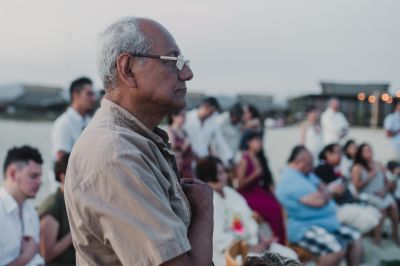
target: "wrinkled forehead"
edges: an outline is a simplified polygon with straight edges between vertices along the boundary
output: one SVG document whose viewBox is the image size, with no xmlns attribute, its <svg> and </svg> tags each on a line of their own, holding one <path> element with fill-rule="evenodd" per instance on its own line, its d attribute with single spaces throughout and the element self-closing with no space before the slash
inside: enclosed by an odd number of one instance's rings
<svg viewBox="0 0 400 266">
<path fill-rule="evenodd" d="M 174 38 L 170 32 L 164 27 L 160 24 L 154 21 L 150 20 L 142 20 L 140 23 L 141 30 L 151 43 L 152 48 L 150 52 L 153 54 L 162 55 L 176 56 L 180 54 L 180 50 Z"/>
</svg>

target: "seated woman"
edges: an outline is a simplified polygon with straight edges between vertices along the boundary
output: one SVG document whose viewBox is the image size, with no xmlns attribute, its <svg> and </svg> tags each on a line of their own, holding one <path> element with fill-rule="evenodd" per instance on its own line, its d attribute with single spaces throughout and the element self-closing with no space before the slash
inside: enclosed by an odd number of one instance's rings
<svg viewBox="0 0 400 266">
<path fill-rule="evenodd" d="M 340 165 L 341 159 L 341 147 L 337 144 L 329 144 L 323 148 L 319 156 L 319 164 L 313 172 L 327 185 L 338 183 L 342 184 L 343 188 L 343 192 L 334 196 L 333 198 L 338 205 L 337 214 L 339 221 L 344 224 L 354 227 L 363 233 L 367 233 L 378 225 L 381 217 L 379 210 L 372 206 L 368 205 L 361 205 L 358 200 L 354 197 L 349 188 L 349 184 L 348 179 L 343 177 L 340 172 L 334 170 Z"/>
<path fill-rule="evenodd" d="M 364 143 L 359 146 L 356 155 L 354 165 L 351 172 L 352 182 L 360 194 L 360 197 L 364 198 L 371 204 L 378 208 L 382 212 L 383 216 L 377 228 L 374 233 L 374 240 L 376 244 L 379 244 L 381 240 L 381 233 L 383 225 L 383 220 L 385 216 L 389 215 L 392 222 L 392 236 L 394 241 L 398 244 L 400 244 L 398 234 L 398 229 L 399 215 L 397 205 L 393 197 L 389 191 L 390 184 L 385 174 L 385 170 L 384 166 L 375 161 L 374 161 L 372 148 L 368 144 Z"/>
<path fill-rule="evenodd" d="M 69 157 L 68 153 L 56 162 L 55 167 L 55 177 L 58 182 L 60 182 L 60 186 L 58 190 L 44 201 L 38 210 L 40 218 L 41 232 L 40 250 L 42 255 L 46 261 L 46 265 L 57 265 L 69 266 L 76 265 L 75 258 L 75 250 L 72 244 L 72 239 L 64 199 L 64 188 L 65 176 Z"/>
<path fill-rule="evenodd" d="M 276 189 L 277 196 L 287 212 L 288 220 L 288 238 L 291 243 L 296 244 L 307 250 L 317 257 L 317 265 L 323 266 L 330 265 L 338 265 L 346 253 L 347 265 L 359 265 L 362 251 L 361 236 L 360 231 L 339 223 L 336 213 L 336 206 L 332 198 L 334 194 L 341 192 L 342 188 L 338 184 L 334 184 L 326 188 L 312 172 L 313 166 L 313 158 L 311 153 L 303 146 L 297 146 L 293 150 L 288 160 L 288 166 L 284 171 Z"/>
<path fill-rule="evenodd" d="M 348 140 L 345 144 L 342 149 L 343 154 L 340 166 L 340 170 L 343 177 L 351 179 L 351 169 L 354 163 L 355 156 L 358 148 L 357 143 L 353 140 Z"/>
<path fill-rule="evenodd" d="M 280 244 L 284 245 L 286 240 L 286 230 L 284 224 L 282 209 L 278 201 L 273 193 L 273 181 L 268 169 L 265 157 L 264 158 L 262 147 L 262 137 L 260 133 L 252 131 L 248 131 L 244 136 L 244 144 L 242 158 L 237 167 L 237 188 L 239 192 L 246 200 L 251 209 L 259 213 L 270 226 L 274 234 Z"/>
<path fill-rule="evenodd" d="M 225 265 L 224 252 L 227 247 L 236 239 L 241 239 L 246 240 L 249 245 L 249 252 L 260 254 L 266 251 L 275 252 L 287 257 L 297 259 L 296 253 L 292 250 L 277 243 L 275 239 L 269 236 L 264 236 L 257 223 L 253 218 L 253 213 L 242 196 L 233 189 L 227 186 L 228 176 L 221 161 L 214 157 L 208 156 L 198 161 L 196 168 L 196 174 L 198 178 L 207 183 L 214 189 L 214 197 L 213 201 L 214 207 L 214 232 L 213 237 L 214 261 L 215 265 Z"/>
</svg>

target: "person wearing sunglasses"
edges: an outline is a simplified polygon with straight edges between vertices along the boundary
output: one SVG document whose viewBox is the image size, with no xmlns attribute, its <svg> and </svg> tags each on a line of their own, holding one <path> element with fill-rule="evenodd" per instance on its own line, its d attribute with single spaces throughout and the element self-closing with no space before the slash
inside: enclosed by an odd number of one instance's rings
<svg viewBox="0 0 400 266">
<path fill-rule="evenodd" d="M 158 127 L 165 116 L 174 111 L 185 108 L 186 82 L 192 79 L 193 73 L 170 32 L 157 22 L 149 19 L 127 17 L 119 20 L 108 27 L 101 35 L 98 62 L 99 71 L 105 90 L 105 94 L 100 108 L 72 150 L 66 177 L 65 192 L 66 204 L 78 265 L 212 265 L 213 195 L 212 189 L 201 180 L 180 178 L 173 153 L 169 148 L 167 133 Z"/>
</svg>

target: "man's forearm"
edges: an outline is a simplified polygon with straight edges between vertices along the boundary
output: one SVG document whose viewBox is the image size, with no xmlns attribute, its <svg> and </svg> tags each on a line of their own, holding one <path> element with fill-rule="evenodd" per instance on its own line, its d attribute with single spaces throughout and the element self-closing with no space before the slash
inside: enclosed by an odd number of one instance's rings
<svg viewBox="0 0 400 266">
<path fill-rule="evenodd" d="M 189 229 L 188 236 L 189 241 L 191 245 L 191 250 L 188 252 L 182 255 L 162 264 L 162 266 L 184 266 L 188 265 L 193 266 L 212 266 L 212 259 L 213 247 L 212 243 L 213 227 L 213 214 L 208 214 L 197 217 L 193 217 L 192 223 Z M 213 212 L 212 208 L 210 212 Z"/>
<path fill-rule="evenodd" d="M 192 248 L 189 254 L 190 260 L 192 266 L 197 265 L 212 265 L 213 243 L 212 244 L 213 228 L 213 209 L 207 213 L 194 217 L 188 233 L 188 237 Z"/>
<path fill-rule="evenodd" d="M 23 255 L 21 255 L 13 261 L 6 266 L 23 266 L 27 264 L 30 260 L 25 256 Z"/>
</svg>

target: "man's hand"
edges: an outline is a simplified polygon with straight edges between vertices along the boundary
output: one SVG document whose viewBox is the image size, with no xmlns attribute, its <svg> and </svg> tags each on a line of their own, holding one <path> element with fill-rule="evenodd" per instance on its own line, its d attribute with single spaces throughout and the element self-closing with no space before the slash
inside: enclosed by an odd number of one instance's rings
<svg viewBox="0 0 400 266">
<path fill-rule="evenodd" d="M 345 191 L 345 187 L 344 185 L 340 183 L 341 184 L 335 184 L 334 186 L 330 187 L 331 192 L 336 195 L 340 195 Z"/>
<path fill-rule="evenodd" d="M 384 197 L 386 193 L 385 189 L 384 189 L 382 190 L 381 190 L 375 193 L 375 194 L 381 198 L 385 198 Z"/>
<path fill-rule="evenodd" d="M 272 243 L 277 243 L 279 239 L 275 237 L 263 238 L 265 237 L 261 238 L 261 243 L 264 247 L 265 250 L 269 250 Z"/>
<path fill-rule="evenodd" d="M 194 178 L 181 178 L 182 183 L 182 187 L 192 208 L 192 212 L 196 215 L 211 214 L 212 218 L 213 210 L 213 191 L 211 187 L 207 184 L 198 179 Z"/>
<path fill-rule="evenodd" d="M 22 242 L 22 248 L 21 256 L 23 256 L 26 260 L 28 262 L 32 260 L 34 256 L 38 253 L 39 249 L 39 245 L 32 237 L 28 236 L 24 236 Z"/>
</svg>

